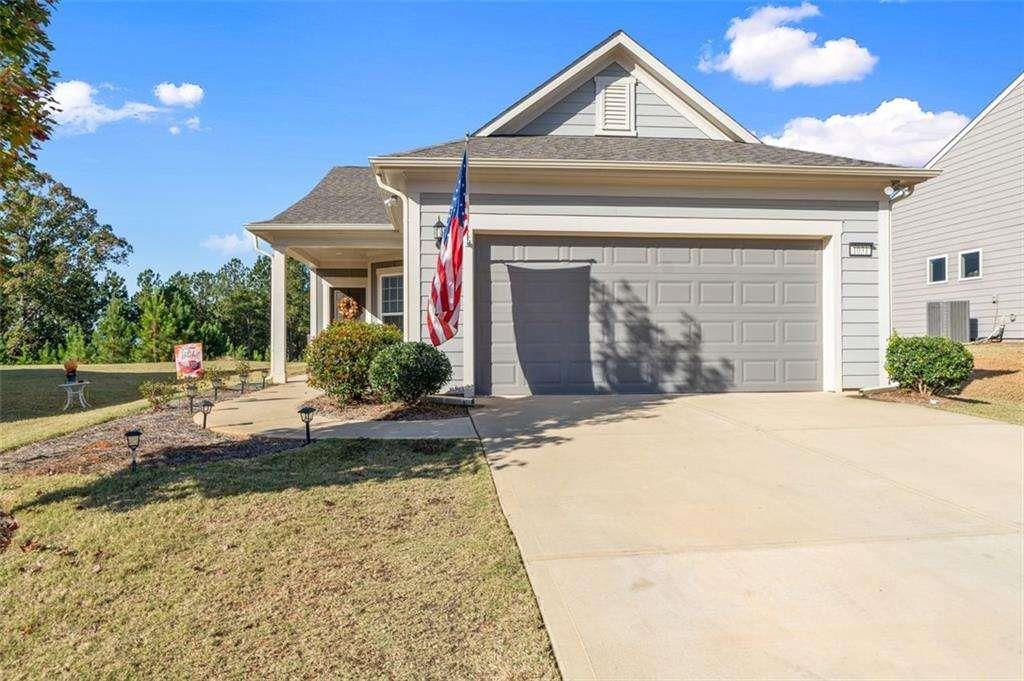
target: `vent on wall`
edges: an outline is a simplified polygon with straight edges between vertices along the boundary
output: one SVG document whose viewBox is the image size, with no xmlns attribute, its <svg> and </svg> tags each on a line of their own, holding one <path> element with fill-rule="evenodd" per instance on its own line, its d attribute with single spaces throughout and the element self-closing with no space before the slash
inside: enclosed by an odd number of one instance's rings
<svg viewBox="0 0 1024 681">
<path fill-rule="evenodd" d="M 599 77 L 595 78 L 597 110 L 595 135 L 619 135 L 636 136 L 635 113 L 635 96 L 636 82 L 633 77 Z"/>
<path fill-rule="evenodd" d="M 952 301 L 930 302 L 926 303 L 927 323 L 927 335 L 932 336 L 942 336 L 961 342 L 969 342 L 971 335 L 970 324 L 969 301 L 963 300 L 961 301 Z"/>
</svg>

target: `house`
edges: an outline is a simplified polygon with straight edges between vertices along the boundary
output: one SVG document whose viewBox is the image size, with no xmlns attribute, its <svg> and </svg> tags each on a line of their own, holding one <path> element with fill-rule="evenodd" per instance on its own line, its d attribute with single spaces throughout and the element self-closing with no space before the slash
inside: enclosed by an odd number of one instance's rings
<svg viewBox="0 0 1024 681">
<path fill-rule="evenodd" d="M 472 394 L 517 395 L 543 393 L 738 391 L 832 391 L 884 384 L 882 348 L 889 333 L 889 204 L 885 187 L 913 187 L 939 171 L 900 167 L 766 145 L 623 32 L 619 30 L 483 125 L 468 139 L 471 237 L 466 247 L 462 318 L 458 336 L 442 345 L 454 368 L 453 388 Z M 424 311 L 436 254 L 435 223 L 446 215 L 464 140 L 370 158 L 368 168 L 335 168 L 303 199 L 273 219 L 246 226 L 272 247 L 272 370 L 276 381 L 284 378 L 284 273 L 286 254 L 311 266 L 311 319 L 314 333 L 331 322 L 341 295 L 365 304 L 367 318 L 400 326 L 408 340 L 427 340 Z"/>
<path fill-rule="evenodd" d="M 894 205 L 892 222 L 893 236 L 893 329 L 904 335 L 924 335 L 927 330 L 926 306 L 930 302 L 968 300 L 971 338 L 987 337 L 998 321 L 1015 314 L 1016 320 L 1006 326 L 1004 338 L 1024 339 L 1024 72 L 928 162 L 925 168 L 941 170 L 942 174 Z"/>
</svg>

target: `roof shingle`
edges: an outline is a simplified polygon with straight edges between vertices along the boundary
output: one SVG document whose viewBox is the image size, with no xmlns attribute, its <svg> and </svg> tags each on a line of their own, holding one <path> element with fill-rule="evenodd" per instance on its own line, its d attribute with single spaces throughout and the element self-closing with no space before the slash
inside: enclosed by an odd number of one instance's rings
<svg viewBox="0 0 1024 681">
<path fill-rule="evenodd" d="M 255 225 L 286 224 L 340 224 L 383 225 L 390 224 L 384 208 L 384 195 L 380 190 L 369 168 L 357 166 L 338 166 L 331 169 L 325 177 L 308 193 L 294 204 L 269 220 L 251 223 Z"/>
<path fill-rule="evenodd" d="M 834 167 L 895 167 L 887 164 L 760 144 L 717 140 L 634 137 L 563 136 L 506 136 L 472 137 L 469 144 L 471 158 L 546 160 L 589 160 L 598 161 L 786 165 Z M 388 155 L 384 158 L 457 158 L 461 156 L 464 140 L 450 142 Z"/>
</svg>

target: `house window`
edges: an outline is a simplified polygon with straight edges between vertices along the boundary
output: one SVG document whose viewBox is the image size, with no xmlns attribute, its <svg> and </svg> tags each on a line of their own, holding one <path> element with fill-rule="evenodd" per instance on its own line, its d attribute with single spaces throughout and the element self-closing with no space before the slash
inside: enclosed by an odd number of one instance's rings
<svg viewBox="0 0 1024 681">
<path fill-rule="evenodd" d="M 929 284 L 942 283 L 947 281 L 947 256 L 936 256 L 928 259 L 927 270 L 928 276 L 927 280 Z"/>
<path fill-rule="evenodd" d="M 596 101 L 595 134 L 604 135 L 636 136 L 635 109 L 635 100 L 636 80 L 631 77 L 600 77 L 595 77 Z"/>
<path fill-rule="evenodd" d="M 404 294 L 403 277 L 400 273 L 395 275 L 381 275 L 380 280 L 380 317 L 383 323 L 402 328 L 404 304 L 403 300 Z"/>
<path fill-rule="evenodd" d="M 973 279 L 981 277 L 981 251 L 979 250 L 960 252 L 960 270 L 959 279 Z"/>
</svg>

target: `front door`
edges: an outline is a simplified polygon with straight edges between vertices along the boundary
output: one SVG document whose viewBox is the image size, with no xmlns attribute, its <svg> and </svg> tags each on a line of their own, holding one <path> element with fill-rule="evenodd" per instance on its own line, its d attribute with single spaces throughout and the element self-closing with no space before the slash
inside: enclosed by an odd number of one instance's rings
<svg viewBox="0 0 1024 681">
<path fill-rule="evenodd" d="M 343 299 L 349 298 L 355 301 L 358 305 L 360 310 L 360 314 L 365 310 L 366 298 L 366 291 L 365 287 L 341 287 L 341 288 L 331 288 L 331 317 L 330 321 L 333 322 L 340 317 L 339 306 Z"/>
</svg>

